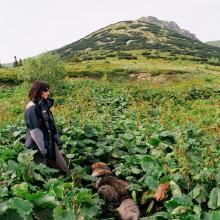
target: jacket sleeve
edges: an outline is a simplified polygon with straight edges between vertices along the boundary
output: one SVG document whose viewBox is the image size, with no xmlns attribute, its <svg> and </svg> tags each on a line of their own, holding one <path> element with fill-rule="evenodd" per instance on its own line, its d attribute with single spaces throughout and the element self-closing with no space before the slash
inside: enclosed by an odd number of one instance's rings
<svg viewBox="0 0 220 220">
<path fill-rule="evenodd" d="M 30 132 L 31 137 L 37 145 L 42 154 L 44 155 L 46 154 L 46 150 L 44 142 L 44 136 L 42 131 L 40 130 L 39 117 L 37 114 L 37 112 L 35 106 L 30 106 L 32 107 L 27 108 L 25 114 L 25 118 L 26 124 Z"/>
</svg>

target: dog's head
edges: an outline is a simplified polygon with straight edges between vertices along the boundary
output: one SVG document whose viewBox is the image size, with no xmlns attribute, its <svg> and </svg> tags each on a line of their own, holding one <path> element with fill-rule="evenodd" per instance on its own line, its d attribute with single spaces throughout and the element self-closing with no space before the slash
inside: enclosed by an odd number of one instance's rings
<svg viewBox="0 0 220 220">
<path fill-rule="evenodd" d="M 99 177 L 100 177 L 107 174 L 111 174 L 112 172 L 109 167 L 108 167 L 106 163 L 100 162 L 96 162 L 98 163 L 94 163 L 92 166 L 92 176 Z"/>
</svg>

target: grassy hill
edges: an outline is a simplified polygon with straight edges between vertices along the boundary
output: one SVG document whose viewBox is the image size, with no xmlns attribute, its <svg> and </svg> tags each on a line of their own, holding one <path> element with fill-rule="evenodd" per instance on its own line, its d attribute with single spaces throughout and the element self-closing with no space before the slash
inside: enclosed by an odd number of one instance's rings
<svg viewBox="0 0 220 220">
<path fill-rule="evenodd" d="M 217 47 L 220 47 L 220 40 L 216 40 L 218 41 L 210 41 L 206 42 L 206 44 Z"/>
<path fill-rule="evenodd" d="M 107 57 L 115 57 L 129 59 L 137 59 L 129 53 L 125 54 L 121 51 L 127 51 L 142 50 L 142 55 L 151 58 L 160 58 L 160 53 L 167 53 L 163 56 L 173 59 L 177 56 L 181 56 L 185 59 L 189 59 L 206 63 L 214 57 L 214 58 L 219 60 L 220 56 L 220 49 L 203 43 L 201 41 L 185 36 L 179 32 L 175 31 L 175 28 L 172 30 L 157 24 L 138 19 L 136 20 L 122 21 L 105 27 L 75 42 L 53 51 L 59 54 L 63 58 L 69 60 L 93 60 L 104 59 Z"/>
</svg>

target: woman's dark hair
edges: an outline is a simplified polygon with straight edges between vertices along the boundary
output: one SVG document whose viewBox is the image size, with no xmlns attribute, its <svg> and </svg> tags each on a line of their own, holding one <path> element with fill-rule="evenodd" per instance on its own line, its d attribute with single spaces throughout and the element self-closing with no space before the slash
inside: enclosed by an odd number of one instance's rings
<svg viewBox="0 0 220 220">
<path fill-rule="evenodd" d="M 32 100 L 36 99 L 41 98 L 41 95 L 44 90 L 44 92 L 48 91 L 50 86 L 49 85 L 49 84 L 43 81 L 35 81 L 32 85 L 29 91 L 29 92 L 28 96 L 30 100 Z"/>
</svg>

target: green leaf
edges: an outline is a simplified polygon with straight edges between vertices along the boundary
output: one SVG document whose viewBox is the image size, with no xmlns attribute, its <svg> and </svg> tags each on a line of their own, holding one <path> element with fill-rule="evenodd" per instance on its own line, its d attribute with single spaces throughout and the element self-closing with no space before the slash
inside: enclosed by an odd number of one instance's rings
<svg viewBox="0 0 220 220">
<path fill-rule="evenodd" d="M 217 211 L 212 211 L 208 213 L 207 212 L 203 213 L 201 219 L 204 220 L 219 220 L 220 218 L 220 211 L 219 210 Z"/>
<path fill-rule="evenodd" d="M 134 135 L 130 133 L 127 133 L 123 134 L 123 139 L 129 141 L 131 141 L 134 137 Z"/>
<path fill-rule="evenodd" d="M 146 186 L 151 190 L 155 192 L 157 188 L 158 184 L 159 186 L 159 181 L 155 180 L 152 176 L 146 176 L 146 174 L 143 181 L 145 185 L 143 186 Z"/>
<path fill-rule="evenodd" d="M 74 210 L 64 210 L 60 207 L 55 207 L 57 208 L 54 208 L 53 212 L 53 216 L 54 220 L 75 220 L 76 218 L 75 213 L 74 215 Z"/>
<path fill-rule="evenodd" d="M 172 211 L 179 206 L 192 206 L 193 204 L 193 203 L 190 197 L 189 197 L 185 195 L 178 197 L 174 197 L 170 200 L 166 202 L 165 201 L 165 206 L 169 212 L 173 212 Z"/>
<path fill-rule="evenodd" d="M 14 209 L 16 209 L 19 215 L 25 219 L 31 214 L 33 206 L 29 201 L 24 200 L 20 198 L 13 198 L 8 201 L 8 207 Z"/>
<path fill-rule="evenodd" d="M 135 174 L 139 174 L 143 171 L 135 167 L 131 167 L 131 173 Z"/>
<path fill-rule="evenodd" d="M 219 220 L 220 218 L 220 211 L 212 211 L 210 215 L 210 219 L 208 220 Z"/>
<path fill-rule="evenodd" d="M 131 195 L 133 200 L 134 200 L 135 203 L 137 203 L 137 196 L 136 191 L 132 191 Z"/>
<path fill-rule="evenodd" d="M 189 206 L 179 206 L 175 208 L 171 213 L 171 215 L 177 215 L 181 214 L 186 213 L 190 210 L 191 210 L 191 207 Z"/>
<path fill-rule="evenodd" d="M 182 196 L 182 192 L 180 188 L 176 183 L 176 181 L 175 183 L 172 179 L 170 182 L 170 186 L 172 193 L 173 196 L 175 197 Z"/>
<path fill-rule="evenodd" d="M 45 181 L 41 174 L 35 172 L 34 171 L 33 176 L 36 181 L 46 182 Z"/>
<path fill-rule="evenodd" d="M 156 159 L 154 159 L 150 156 L 147 155 L 143 157 L 141 162 L 141 166 L 143 170 L 144 170 L 146 174 L 153 177 L 154 179 L 159 180 L 159 178 L 162 174 L 163 173 L 163 169 L 161 165 L 160 165 Z"/>
<path fill-rule="evenodd" d="M 83 203 L 91 205 L 93 204 L 92 198 L 92 194 L 90 189 L 80 189 L 79 193 L 77 195 L 76 200 L 77 204 L 81 204 Z"/>
<path fill-rule="evenodd" d="M 95 145 L 97 143 L 93 140 L 89 139 L 84 139 L 83 142 L 84 144 L 89 145 Z"/>
<path fill-rule="evenodd" d="M 127 154 L 127 153 L 116 148 L 114 148 L 111 153 L 111 156 L 114 158 L 120 158 L 125 155 Z"/>
<path fill-rule="evenodd" d="M 31 216 L 28 216 L 31 218 L 26 217 L 24 218 L 19 215 L 17 211 L 18 210 L 13 209 L 9 209 L 11 208 L 7 209 L 3 214 L 0 214 L 0 219 L 3 220 L 25 220 L 23 219 L 28 220 L 32 220 Z"/>
<path fill-rule="evenodd" d="M 159 145 L 160 141 L 160 139 L 158 135 L 155 135 L 151 136 L 151 137 L 149 141 L 149 142 L 152 146 L 156 146 L 155 147 Z"/>
<path fill-rule="evenodd" d="M 148 206 L 146 212 L 147 214 L 151 213 L 152 210 L 155 202 L 153 199 Z"/>
<path fill-rule="evenodd" d="M 7 201 L 2 201 L 4 202 L 0 202 L 0 214 L 4 213 L 9 207 L 8 208 L 8 204 Z"/>
<path fill-rule="evenodd" d="M 17 159 L 19 163 L 26 163 L 30 162 L 33 163 L 34 154 L 38 151 L 36 150 L 24 150 L 23 152 L 19 153 L 19 154 Z"/>
<path fill-rule="evenodd" d="M 100 148 L 96 150 L 95 155 L 96 156 L 98 157 L 105 154 L 105 152 L 103 148 Z"/>
<path fill-rule="evenodd" d="M 170 217 L 169 213 L 165 212 L 158 212 L 153 215 L 146 218 L 146 220 L 161 220 L 170 219 Z M 144 217 L 143 219 L 145 219 Z"/>
<path fill-rule="evenodd" d="M 86 124 L 84 127 L 84 132 L 85 136 L 89 138 L 96 137 L 98 136 L 98 132 L 97 131 L 92 125 Z"/>
<path fill-rule="evenodd" d="M 101 208 L 99 206 L 95 205 L 96 206 L 88 207 L 82 207 L 80 211 L 80 216 L 81 214 L 84 218 L 85 219 L 91 220 L 96 219 L 95 216 L 100 213 Z"/>
<path fill-rule="evenodd" d="M 1 187 L 0 185 L 0 198 L 7 197 L 8 195 L 8 188 L 7 187 L 2 185 Z"/>
<path fill-rule="evenodd" d="M 24 182 L 23 182 L 19 184 L 15 184 L 15 185 L 11 187 L 12 193 L 13 195 L 18 197 L 25 198 L 28 193 L 28 183 Z"/>
<path fill-rule="evenodd" d="M 202 213 L 202 208 L 199 206 L 198 205 L 194 205 L 193 207 L 193 211 L 196 215 L 197 216 L 200 218 Z"/>
<path fill-rule="evenodd" d="M 64 187 L 64 182 L 60 179 L 56 179 L 52 178 L 44 185 L 46 189 L 49 189 L 49 194 L 56 197 L 58 199 L 62 199 L 60 200 L 64 199 L 65 188 Z"/>
<path fill-rule="evenodd" d="M 142 186 L 138 184 L 131 183 L 131 185 L 130 183 L 128 187 L 129 191 L 143 191 Z"/>
<path fill-rule="evenodd" d="M 191 192 L 189 193 L 190 197 L 200 204 L 206 202 L 208 198 L 208 194 L 204 186 L 204 185 L 197 184 Z"/>
<path fill-rule="evenodd" d="M 220 188 L 216 187 L 214 188 L 213 188 L 209 196 L 208 207 L 212 209 L 216 209 L 220 207 Z"/>
<path fill-rule="evenodd" d="M 45 192 L 38 191 L 37 193 L 32 194 L 27 197 L 27 199 L 35 204 L 36 206 L 45 208 L 46 207 L 54 207 L 59 205 L 59 203 L 55 198 L 54 196 L 49 195 Z"/>
</svg>

